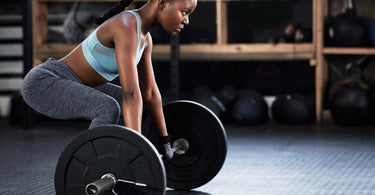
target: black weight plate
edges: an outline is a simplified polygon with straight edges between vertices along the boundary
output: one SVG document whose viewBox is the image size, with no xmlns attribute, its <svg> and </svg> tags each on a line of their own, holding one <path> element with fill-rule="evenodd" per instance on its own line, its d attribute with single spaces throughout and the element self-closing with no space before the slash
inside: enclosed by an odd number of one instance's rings
<svg viewBox="0 0 375 195">
<path fill-rule="evenodd" d="M 223 165 L 225 160 L 227 151 L 226 134 L 223 126 L 218 118 L 207 108 L 195 102 L 184 100 L 179 100 L 168 104 L 163 107 L 168 132 L 172 137 L 172 142 L 179 138 L 185 138 L 190 143 L 190 148 L 185 154 L 181 155 L 175 154 L 173 159 L 164 162 L 167 175 L 167 186 L 174 189 L 184 190 L 196 188 L 205 184 L 215 177 Z M 144 135 L 156 144 L 158 135 L 155 129 L 152 129 L 151 120 L 147 119 L 143 125 L 142 130 Z"/>
<path fill-rule="evenodd" d="M 117 179 L 122 179 L 147 184 L 149 187 L 137 188 L 139 194 L 165 194 L 166 183 L 165 178 L 165 170 L 161 159 L 155 147 L 142 135 L 125 127 L 113 125 L 111 126 L 103 126 L 82 132 L 78 135 L 69 143 L 61 154 L 55 172 L 55 189 L 57 195 L 80 195 L 85 194 L 85 186 L 90 183 L 99 179 L 106 173 L 111 173 L 115 175 Z M 115 186 L 116 194 L 123 194 L 120 183 Z M 104 194 L 113 194 L 111 191 Z M 120 190 L 116 187 L 120 185 Z"/>
</svg>

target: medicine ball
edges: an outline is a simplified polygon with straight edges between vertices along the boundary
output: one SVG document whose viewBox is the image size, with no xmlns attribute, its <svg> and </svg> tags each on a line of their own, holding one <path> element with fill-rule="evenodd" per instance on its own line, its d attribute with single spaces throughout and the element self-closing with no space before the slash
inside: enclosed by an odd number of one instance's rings
<svg viewBox="0 0 375 195">
<path fill-rule="evenodd" d="M 272 117 L 274 121 L 280 124 L 297 125 L 302 124 L 306 124 L 312 122 L 314 118 L 314 112 L 311 105 L 307 99 L 303 95 L 297 94 L 284 94 L 276 97 L 276 100 L 272 104 L 271 109 Z"/>
<path fill-rule="evenodd" d="M 268 121 L 269 117 L 268 112 L 268 107 L 263 97 L 263 95 L 256 91 L 250 90 L 245 90 L 240 92 L 239 93 L 238 98 L 236 99 L 232 108 L 232 114 L 234 122 L 235 122 L 240 125 L 255 125 L 263 123 Z"/>
<path fill-rule="evenodd" d="M 335 122 L 340 125 L 350 126 L 355 125 L 369 125 L 373 116 L 373 100 L 369 88 L 367 84 L 363 82 L 349 82 L 341 85 L 336 89 L 332 95 L 330 102 L 330 106 L 331 114 Z"/>
<path fill-rule="evenodd" d="M 237 91 L 235 87 L 231 85 L 227 84 L 225 84 L 221 86 L 219 87 L 221 88 L 217 89 L 216 93 L 215 93 L 218 99 L 228 108 L 232 107 L 232 106 L 237 95 Z"/>
<path fill-rule="evenodd" d="M 330 87 L 328 91 L 328 100 L 331 102 L 333 98 L 334 95 L 339 88 L 344 85 L 354 83 L 361 83 L 362 81 L 362 80 L 350 77 L 345 77 L 333 83 Z"/>
<path fill-rule="evenodd" d="M 361 47 L 368 46 L 368 30 L 365 25 L 363 21 L 358 17 L 351 13 L 345 13 L 337 16 L 331 20 L 327 26 L 327 32 L 326 30 L 328 40 L 327 40 L 330 46 L 347 47 Z"/>
<path fill-rule="evenodd" d="M 230 120 L 231 118 L 231 112 L 233 105 L 237 95 L 237 91 L 235 87 L 231 85 L 227 84 L 223 84 L 225 85 L 221 85 L 215 92 L 217 98 L 222 102 L 225 107 L 225 109 L 222 116 L 222 120 Z"/>
<path fill-rule="evenodd" d="M 367 63 L 363 69 L 363 77 L 366 83 L 370 85 L 374 90 L 375 88 L 375 58 L 373 58 Z"/>
<path fill-rule="evenodd" d="M 221 118 L 226 109 L 223 103 L 215 96 L 214 92 L 207 87 L 201 86 L 200 86 L 193 89 L 192 92 L 191 100 L 199 103 L 205 106 L 209 109 L 218 117 Z"/>
<path fill-rule="evenodd" d="M 373 46 L 375 46 L 375 20 L 374 20 L 371 25 L 369 31 L 369 37 L 371 41 Z"/>
</svg>

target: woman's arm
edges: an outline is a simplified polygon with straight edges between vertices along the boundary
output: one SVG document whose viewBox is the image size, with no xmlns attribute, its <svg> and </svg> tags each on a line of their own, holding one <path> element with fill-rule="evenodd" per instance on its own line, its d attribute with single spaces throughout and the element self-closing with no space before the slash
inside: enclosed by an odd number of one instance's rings
<svg viewBox="0 0 375 195">
<path fill-rule="evenodd" d="M 139 80 L 140 86 L 142 93 L 142 97 L 146 107 L 146 110 L 152 121 L 152 122 L 157 129 L 159 136 L 166 136 L 168 135 L 165 122 L 164 117 L 162 106 L 162 101 L 160 93 L 158 87 L 156 83 L 152 66 L 151 53 L 152 55 L 152 38 L 149 32 L 146 38 L 146 47 L 143 53 L 143 55 L 138 66 Z"/>
<path fill-rule="evenodd" d="M 123 98 L 122 107 L 123 115 L 126 126 L 137 131 L 137 132 L 141 133 L 142 105 L 143 105 L 142 100 L 138 79 L 137 66 L 136 68 L 135 57 L 137 52 L 138 42 L 138 37 L 136 27 L 136 19 L 129 14 L 123 14 L 119 20 L 114 20 L 112 26 L 113 39 L 115 44 L 116 52 L 116 58 L 118 67 L 120 82 L 122 89 L 122 94 Z"/>
</svg>

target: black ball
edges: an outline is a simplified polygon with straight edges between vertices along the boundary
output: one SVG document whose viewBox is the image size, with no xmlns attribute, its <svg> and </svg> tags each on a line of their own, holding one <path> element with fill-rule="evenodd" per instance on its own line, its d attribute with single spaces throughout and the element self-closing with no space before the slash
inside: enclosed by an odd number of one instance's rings
<svg viewBox="0 0 375 195">
<path fill-rule="evenodd" d="M 221 118 L 223 114 L 226 109 L 225 105 L 217 98 L 213 91 L 208 88 L 209 87 L 200 86 L 193 89 L 191 99 L 192 100 L 199 103 L 203 105 L 212 111 L 217 117 Z"/>
<path fill-rule="evenodd" d="M 346 47 L 361 47 L 368 46 L 368 30 L 362 20 L 356 16 L 352 14 L 348 13 L 344 13 L 333 18 L 331 25 L 328 29 L 329 39 L 331 39 L 331 43 L 333 46 Z"/>
<path fill-rule="evenodd" d="M 217 90 L 215 94 L 216 94 L 217 98 L 227 107 L 232 107 L 232 106 L 237 95 L 237 91 L 236 88 L 231 85 L 227 84 L 223 85 Z"/>
<path fill-rule="evenodd" d="M 371 41 L 373 46 L 375 46 L 375 20 L 371 23 L 369 31 L 369 37 Z"/>
<path fill-rule="evenodd" d="M 362 75 L 365 82 L 370 85 L 374 90 L 375 88 L 375 57 L 368 62 L 363 69 L 363 75 Z"/>
<path fill-rule="evenodd" d="M 314 111 L 312 107 L 310 102 L 303 95 L 297 94 L 286 94 L 277 96 L 276 100 L 272 104 L 271 110 L 272 116 L 274 121 L 280 124 L 294 125 L 305 124 L 312 122 L 314 118 Z"/>
<path fill-rule="evenodd" d="M 268 106 L 263 97 L 263 95 L 258 92 L 251 90 L 247 90 L 240 92 L 238 97 L 235 102 L 232 108 L 232 115 L 235 122 L 240 125 L 255 125 L 263 123 L 268 121 L 269 118 L 268 113 Z"/>
<path fill-rule="evenodd" d="M 346 126 L 361 125 L 367 125 L 371 123 L 371 119 L 373 115 L 373 101 L 371 93 L 368 89 L 367 85 L 362 82 L 356 82 L 354 83 L 348 83 L 341 86 L 336 90 L 331 99 L 330 106 L 331 110 L 331 114 L 334 120 L 337 124 Z"/>
</svg>

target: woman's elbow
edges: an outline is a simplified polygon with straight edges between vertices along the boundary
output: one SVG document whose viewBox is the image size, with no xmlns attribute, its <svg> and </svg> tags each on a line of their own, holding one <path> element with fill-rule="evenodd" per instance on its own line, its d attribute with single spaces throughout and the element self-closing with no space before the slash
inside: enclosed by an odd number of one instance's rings
<svg viewBox="0 0 375 195">
<path fill-rule="evenodd" d="M 153 104 L 157 103 L 161 103 L 161 96 L 159 91 L 155 90 L 151 90 L 151 91 L 146 92 L 146 94 L 143 94 L 143 99 L 145 103 L 153 103 Z"/>
<path fill-rule="evenodd" d="M 123 96 L 123 100 L 126 102 L 141 101 L 142 103 L 142 100 L 140 92 L 135 90 L 133 91 L 129 90 L 131 91 L 123 91 L 122 96 Z"/>
</svg>

